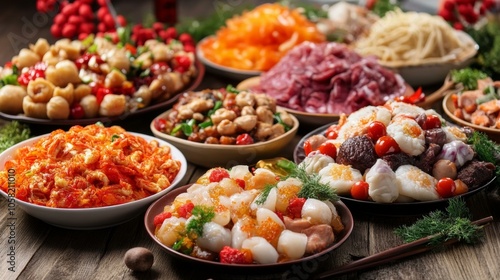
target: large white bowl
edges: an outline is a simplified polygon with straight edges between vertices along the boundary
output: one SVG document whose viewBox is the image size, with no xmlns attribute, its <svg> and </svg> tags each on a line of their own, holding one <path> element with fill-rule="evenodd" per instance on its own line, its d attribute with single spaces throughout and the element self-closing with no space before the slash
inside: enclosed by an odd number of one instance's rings
<svg viewBox="0 0 500 280">
<path fill-rule="evenodd" d="M 442 62 L 427 62 L 417 63 L 409 65 L 404 62 L 395 62 L 395 64 L 385 63 L 383 61 L 379 61 L 380 64 L 388 68 L 401 75 L 406 82 L 415 88 L 423 86 L 442 84 L 448 74 L 451 70 L 464 68 L 470 65 L 473 61 L 479 47 L 470 35 L 462 31 L 455 31 L 460 39 L 465 44 L 465 48 L 459 53 L 457 55 L 455 59 Z"/>
<path fill-rule="evenodd" d="M 90 208 L 55 208 L 37 205 L 10 197 L 3 191 L 0 192 L 8 201 L 21 209 L 30 215 L 52 225 L 64 228 L 73 229 L 99 229 L 114 226 L 125 222 L 144 212 L 150 204 L 161 197 L 174 188 L 177 187 L 185 175 L 187 170 L 187 163 L 183 154 L 174 146 L 160 139 L 143 134 L 127 132 L 141 137 L 148 141 L 154 140 L 158 141 L 161 146 L 169 146 L 171 150 L 172 158 L 181 162 L 181 167 L 178 174 L 170 186 L 164 190 L 148 197 L 139 200 L 118 205 Z M 0 154 L 0 170 L 4 170 L 5 162 L 13 157 L 16 150 L 21 147 L 31 145 L 46 134 L 26 140 L 11 147 Z"/>
<path fill-rule="evenodd" d="M 157 130 L 154 125 L 154 120 L 150 123 L 150 128 L 155 136 L 171 143 L 181 150 L 189 162 L 208 168 L 217 167 L 229 168 L 236 165 L 251 165 L 259 160 L 276 156 L 282 149 L 288 145 L 295 136 L 299 126 L 299 121 L 292 114 L 291 116 L 294 121 L 294 126 L 284 134 L 271 140 L 247 145 L 234 145 L 208 144 L 195 142 L 169 135 Z M 165 118 L 172 110 L 168 110 L 155 118 Z"/>
</svg>

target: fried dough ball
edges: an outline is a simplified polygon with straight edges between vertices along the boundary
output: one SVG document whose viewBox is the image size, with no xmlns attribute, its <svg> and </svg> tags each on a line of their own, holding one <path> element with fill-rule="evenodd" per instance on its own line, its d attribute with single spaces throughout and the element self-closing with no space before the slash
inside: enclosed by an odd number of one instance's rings
<svg viewBox="0 0 500 280">
<path fill-rule="evenodd" d="M 173 54 L 173 53 L 169 47 L 168 47 L 164 44 L 157 44 L 151 47 L 153 58 L 154 56 L 154 61 L 157 62 L 161 61 L 166 62 L 170 60 L 172 58 Z"/>
<path fill-rule="evenodd" d="M 112 55 L 108 57 L 107 62 L 111 68 L 112 69 L 117 69 L 121 71 L 127 71 L 127 73 L 130 69 L 130 60 L 127 56 L 125 49 L 120 49 L 116 51 Z"/>
<path fill-rule="evenodd" d="M 45 79 L 41 78 L 36 78 L 36 79 L 29 82 L 27 88 L 27 94 L 32 98 L 33 102 L 40 103 L 47 103 L 53 96 L 54 89 L 54 85 L 49 81 Z"/>
<path fill-rule="evenodd" d="M 48 118 L 47 113 L 47 103 L 35 103 L 29 95 L 26 95 L 23 99 L 23 103 L 22 105 L 24 114 L 28 117 L 46 119 Z"/>
<path fill-rule="evenodd" d="M 117 70 L 112 70 L 111 72 L 107 74 L 105 80 L 104 85 L 106 88 L 110 88 L 121 87 L 123 83 L 127 80 L 126 76 L 121 72 Z"/>
<path fill-rule="evenodd" d="M 43 55 L 42 60 L 47 66 L 54 66 L 62 60 L 64 60 L 58 56 L 57 51 L 56 51 L 54 46 L 51 46 L 47 52 Z"/>
<path fill-rule="evenodd" d="M 75 60 L 80 56 L 80 49 L 78 45 L 71 43 L 73 42 L 68 39 L 60 39 L 54 44 L 56 49 L 58 53 L 58 56 L 64 58 L 64 59 Z"/>
<path fill-rule="evenodd" d="M 152 98 L 152 94 L 148 87 L 149 86 L 144 85 L 140 87 L 133 95 L 134 98 L 139 99 L 140 97 L 140 101 L 139 102 L 145 106 L 148 106 L 150 103 Z"/>
<path fill-rule="evenodd" d="M 126 108 L 126 99 L 124 95 L 106 94 L 108 95 L 105 95 L 100 105 L 99 110 L 99 114 L 102 116 L 116 116 L 120 115 L 124 113 Z"/>
<path fill-rule="evenodd" d="M 81 105 L 83 109 L 85 114 L 85 118 L 92 118 L 97 116 L 99 112 L 99 103 L 98 105 L 96 96 L 92 95 L 89 95 L 85 96 L 81 99 L 80 104 Z"/>
<path fill-rule="evenodd" d="M 50 66 L 45 70 L 46 79 L 56 86 L 61 87 L 66 87 L 68 83 L 78 84 L 82 82 L 79 76 L 78 70 L 76 66 L 73 61 L 67 60 L 63 60 L 59 62 L 54 66 Z"/>
<path fill-rule="evenodd" d="M 26 48 L 22 48 L 18 55 L 13 58 L 13 63 L 19 68 L 17 69 L 22 69 L 26 67 L 30 67 L 35 65 L 36 63 L 41 61 L 41 57 L 38 54 L 31 50 Z"/>
<path fill-rule="evenodd" d="M 30 49 L 38 55 L 40 56 L 38 57 L 43 57 L 49 50 L 50 49 L 50 45 L 48 42 L 45 38 L 39 38 L 34 45 L 32 44 L 30 45 Z"/>
<path fill-rule="evenodd" d="M 54 90 L 53 95 L 56 96 L 60 96 L 64 98 L 69 104 L 73 104 L 74 98 L 74 88 L 73 84 L 69 83 L 66 87 L 63 88 L 59 87 L 55 87 Z"/>
<path fill-rule="evenodd" d="M 79 84 L 74 90 L 74 95 L 73 93 L 74 99 L 74 101 L 78 102 L 80 101 L 86 96 L 90 95 L 92 91 L 91 87 L 85 84 Z"/>
<path fill-rule="evenodd" d="M 10 85 L 6 85 L 0 89 L 0 111 L 9 114 L 16 114 L 23 113 L 23 100 L 27 93 L 25 89 L 20 86 Z"/>
<path fill-rule="evenodd" d="M 55 96 L 50 99 L 46 106 L 47 108 L 47 115 L 49 119 L 68 119 L 70 114 L 70 106 L 66 99 L 64 97 L 60 96 Z"/>
</svg>

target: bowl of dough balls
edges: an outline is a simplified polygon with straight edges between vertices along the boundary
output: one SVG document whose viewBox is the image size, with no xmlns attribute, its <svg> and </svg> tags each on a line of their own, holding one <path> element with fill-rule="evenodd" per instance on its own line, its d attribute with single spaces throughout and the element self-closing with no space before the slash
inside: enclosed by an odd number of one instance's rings
<svg viewBox="0 0 500 280">
<path fill-rule="evenodd" d="M 35 44 L 23 49 L 8 63 L 0 69 L 0 78 L 5 86 L 0 87 L 0 117 L 10 120 L 17 120 L 31 123 L 61 125 L 83 125 L 99 122 L 107 122 L 124 119 L 129 116 L 165 108 L 175 102 L 179 93 L 196 88 L 203 78 L 204 68 L 191 51 L 185 51 L 182 45 L 174 48 L 164 43 L 152 40 L 145 43 L 149 50 L 133 56 L 125 49 L 103 38 L 95 37 L 90 45 L 79 40 L 71 41 L 63 38 L 51 45 L 44 39 L 39 39 Z M 173 54 L 167 61 L 161 57 L 167 51 Z M 177 61 L 183 61 L 182 65 Z"/>
</svg>

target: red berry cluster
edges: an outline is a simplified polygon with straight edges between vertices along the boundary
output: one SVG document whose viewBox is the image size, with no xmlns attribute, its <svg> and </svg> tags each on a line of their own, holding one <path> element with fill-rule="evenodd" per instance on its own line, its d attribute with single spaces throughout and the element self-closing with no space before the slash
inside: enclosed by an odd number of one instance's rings
<svg viewBox="0 0 500 280">
<path fill-rule="evenodd" d="M 132 27 L 131 38 L 138 46 L 142 45 L 148 40 L 153 39 L 157 39 L 164 42 L 168 44 L 175 40 L 179 41 L 184 46 L 184 51 L 189 52 L 194 52 L 195 48 L 195 44 L 194 40 L 191 35 L 187 33 L 183 33 L 179 34 L 178 33 L 175 27 L 168 27 L 164 24 L 160 22 L 154 22 L 151 27 L 146 27 L 141 24 L 136 24 Z"/>
<path fill-rule="evenodd" d="M 106 0 L 75 0 L 71 2 L 66 0 L 58 2 L 55 0 L 37 0 L 37 11 L 46 13 L 57 9 L 58 13 L 54 18 L 51 28 L 51 34 L 56 38 L 77 38 L 82 40 L 90 34 L 98 34 L 103 33 L 116 31 L 116 24 L 106 4 Z M 117 20 L 120 26 L 125 26 L 127 23 L 123 15 L 117 15 Z"/>
<path fill-rule="evenodd" d="M 495 0 L 481 0 L 483 1 L 475 0 L 444 0 L 439 9 L 437 14 L 454 26 L 455 29 L 462 30 L 467 26 L 471 26 L 477 23 L 486 12 L 493 9 L 496 5 Z"/>
</svg>

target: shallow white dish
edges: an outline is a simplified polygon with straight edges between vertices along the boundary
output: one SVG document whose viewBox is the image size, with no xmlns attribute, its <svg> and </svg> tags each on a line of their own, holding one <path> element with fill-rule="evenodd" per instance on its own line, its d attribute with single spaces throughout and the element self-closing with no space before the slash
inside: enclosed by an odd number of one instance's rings
<svg viewBox="0 0 500 280">
<path fill-rule="evenodd" d="M 448 74 L 451 70 L 465 68 L 471 64 L 478 50 L 478 45 L 467 33 L 460 31 L 456 31 L 458 36 L 467 46 L 462 52 L 458 54 L 456 59 L 439 63 L 437 62 L 422 63 L 413 65 L 405 65 L 395 66 L 379 61 L 380 64 L 400 74 L 406 82 L 415 88 L 422 86 L 427 86 L 431 85 L 442 84 Z"/>
<path fill-rule="evenodd" d="M 258 76 L 263 72 L 255 70 L 243 70 L 225 66 L 215 63 L 209 60 L 204 56 L 203 51 L 199 48 L 199 44 L 203 42 L 206 38 L 201 40 L 198 44 L 196 49 L 196 53 L 198 60 L 202 62 L 205 66 L 206 70 L 212 73 L 232 79 L 237 80 L 243 80 L 251 77 Z"/>
<path fill-rule="evenodd" d="M 37 205 L 8 196 L 5 192 L 1 191 L 0 192 L 8 201 L 21 209 L 30 215 L 54 226 L 70 229 L 87 230 L 104 228 L 114 226 L 125 222 L 144 212 L 150 204 L 174 188 L 178 186 L 185 175 L 187 170 L 187 163 L 183 154 L 174 146 L 160 139 L 147 135 L 129 132 L 128 133 L 139 136 L 148 141 L 154 140 L 158 141 L 161 146 L 170 146 L 172 157 L 181 162 L 181 167 L 178 174 L 169 187 L 153 195 L 139 200 L 118 205 L 90 208 L 55 208 Z M 17 149 L 26 146 L 31 145 L 46 134 L 26 140 L 11 147 L 0 154 L 0 170 L 3 170 L 6 161 L 12 158 Z"/>
<path fill-rule="evenodd" d="M 155 120 L 151 121 L 150 128 L 155 136 L 171 143 L 181 150 L 189 162 L 208 168 L 217 167 L 229 168 L 238 164 L 249 165 L 255 163 L 259 160 L 276 156 L 282 149 L 292 141 L 297 132 L 299 125 L 299 121 L 292 114 L 291 116 L 294 121 L 294 126 L 284 134 L 271 140 L 247 145 L 233 145 L 211 144 L 200 143 L 176 137 L 162 132 L 156 129 L 154 124 Z M 155 118 L 164 118 L 172 111 L 170 110 L 161 114 Z"/>
</svg>

